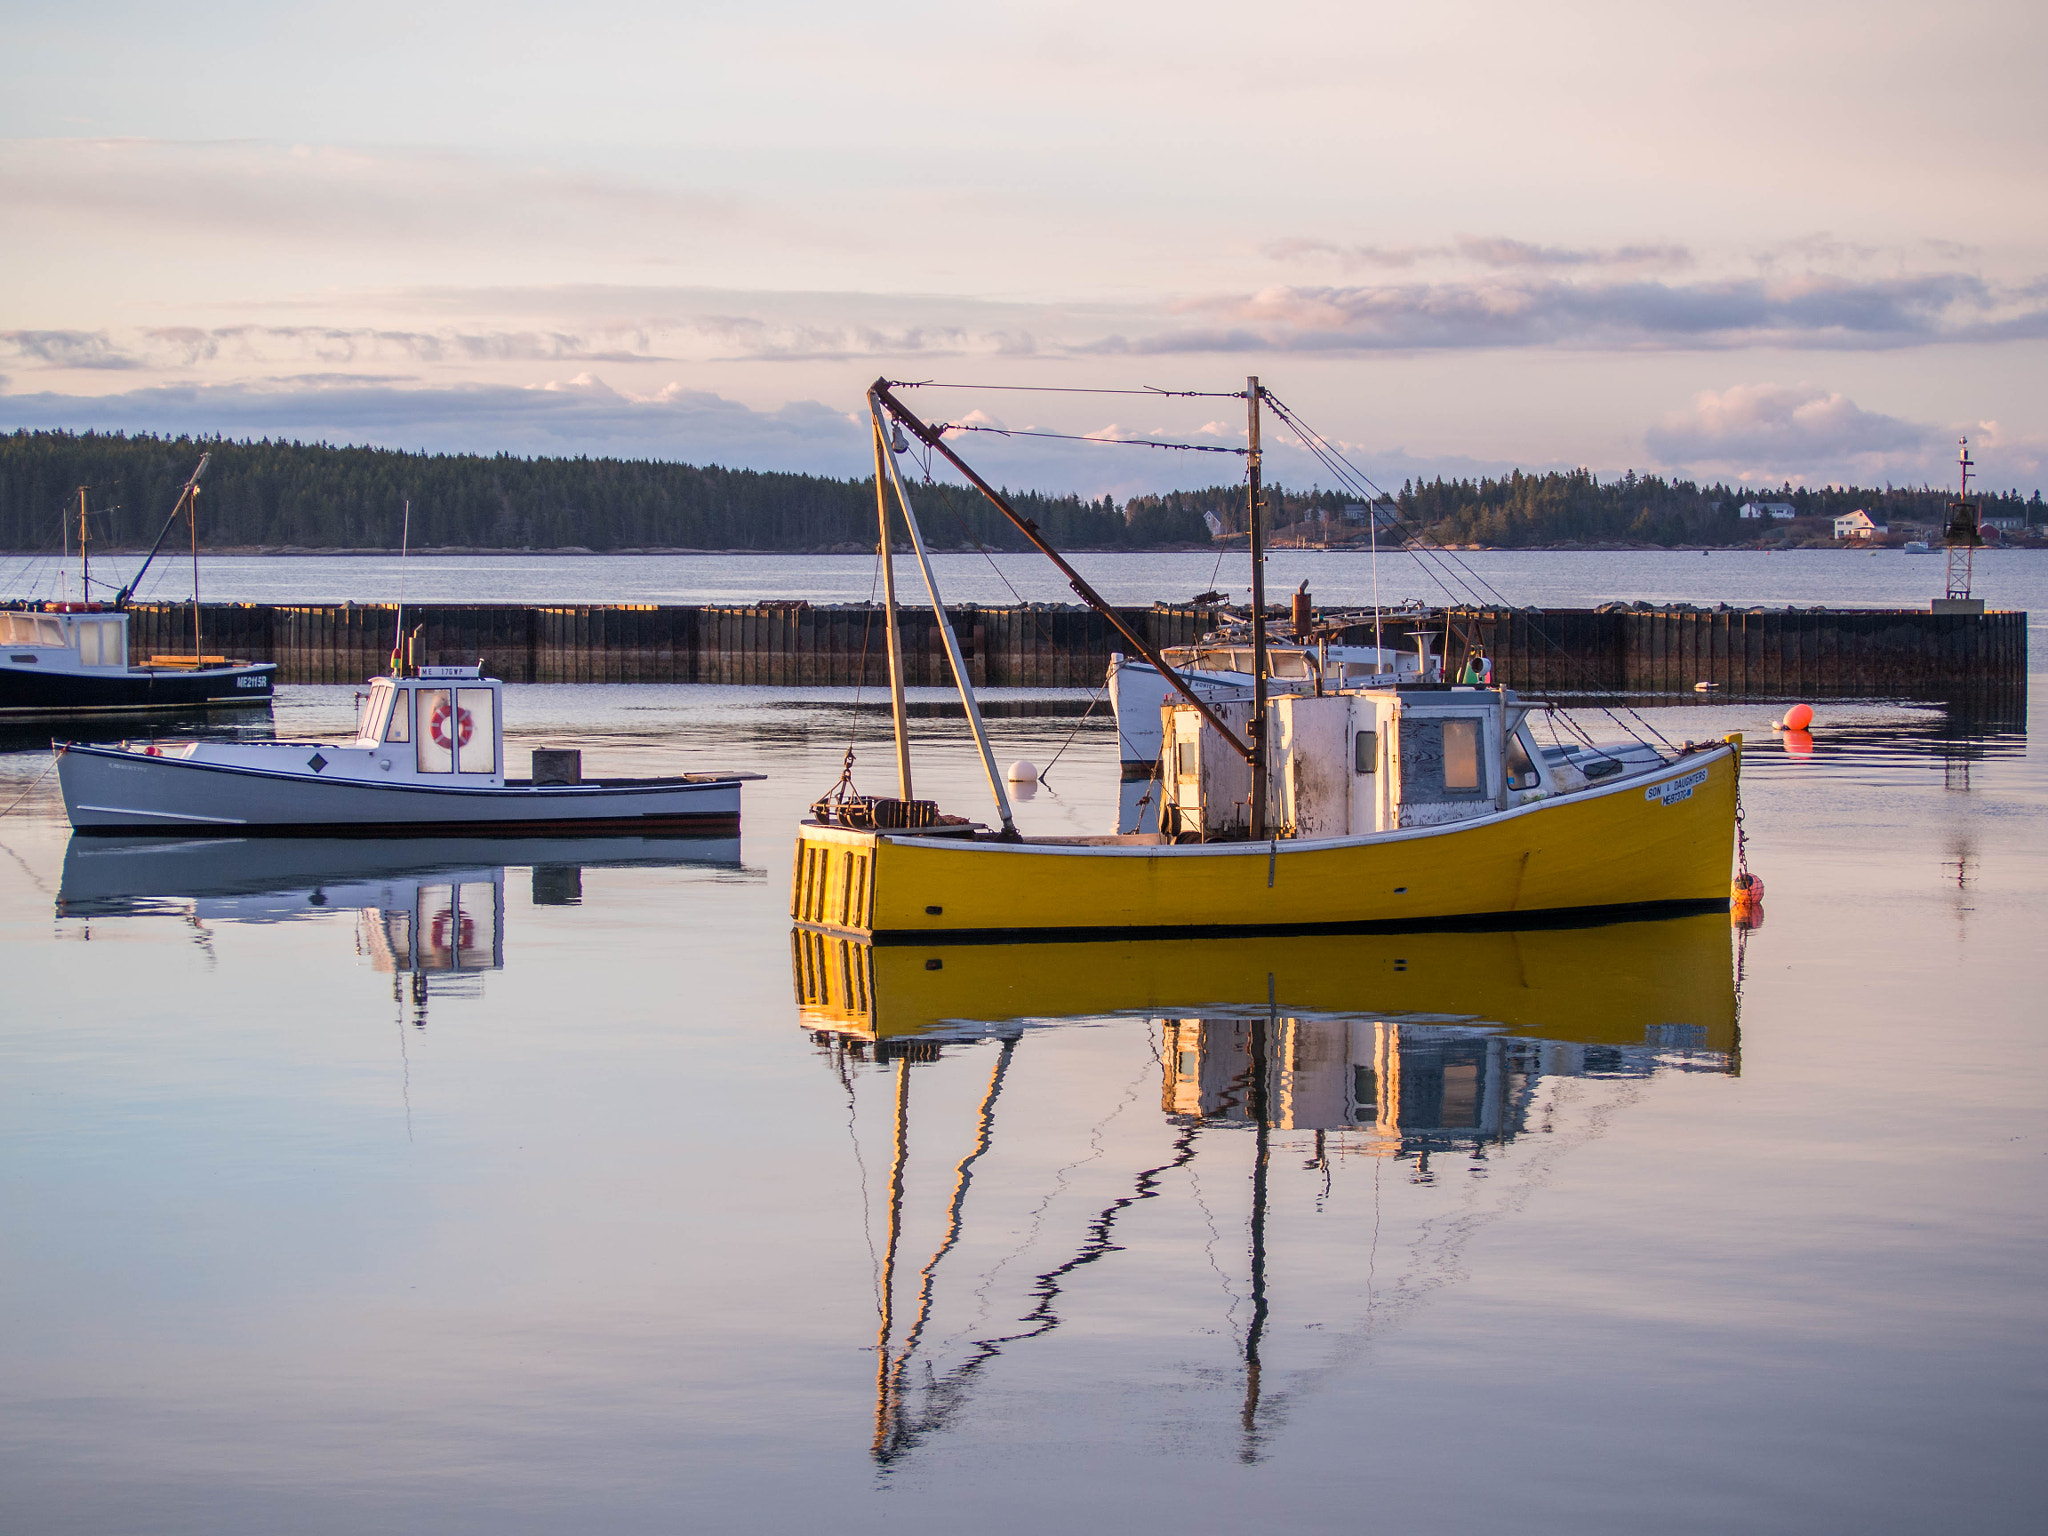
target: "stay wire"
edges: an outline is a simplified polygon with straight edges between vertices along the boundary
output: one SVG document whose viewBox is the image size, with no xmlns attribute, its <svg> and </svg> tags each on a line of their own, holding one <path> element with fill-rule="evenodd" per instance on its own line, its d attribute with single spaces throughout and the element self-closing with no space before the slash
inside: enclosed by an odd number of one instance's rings
<svg viewBox="0 0 2048 1536">
<path fill-rule="evenodd" d="M 1426 539 L 1417 528 L 1397 516 L 1393 525 L 1408 550 L 1446 593 L 1461 605 L 1483 597 L 1489 606 L 1512 608 L 1516 606 L 1459 557 Z M 1286 408 L 1283 402 L 1267 394 L 1276 414 L 1297 432 L 1305 448 L 1352 489 L 1366 489 L 1384 499 L 1389 495 L 1324 439 Z M 1670 750 L 1676 750 L 1673 744 L 1632 706 L 1593 705 L 1642 745 L 1651 745 L 1644 732 Z M 1461 597 L 1421 560 L 1425 555 L 1455 569 L 1468 591 Z M 1570 656 L 1542 625 L 1524 616 L 1530 631 L 1561 656 Z"/>
<path fill-rule="evenodd" d="M 891 389 L 934 388 L 957 388 L 977 391 L 1040 392 L 1085 395 L 1100 395 L 1157 398 L 1203 398 L 1242 399 L 1244 391 L 1212 391 L 1168 390 L 1150 386 L 1134 389 L 1090 388 L 1059 386 L 1033 386 L 961 383 L 929 380 L 918 381 L 888 380 Z"/>
<path fill-rule="evenodd" d="M 951 432 L 980 432 L 1011 437 L 1028 437 L 1082 442 L 1107 446 L 1141 446 L 1165 450 L 1206 452 L 1247 456 L 1250 449 L 1219 445 L 1179 443 L 1137 438 L 1110 438 L 1080 434 L 1070 434 L 962 423 L 943 423 L 933 429 L 940 434 Z"/>
</svg>

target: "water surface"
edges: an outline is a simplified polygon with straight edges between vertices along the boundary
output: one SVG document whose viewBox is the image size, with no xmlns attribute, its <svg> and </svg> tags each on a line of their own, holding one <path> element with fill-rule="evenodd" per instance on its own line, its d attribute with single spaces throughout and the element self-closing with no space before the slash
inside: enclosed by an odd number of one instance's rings
<svg viewBox="0 0 2048 1536">
<path fill-rule="evenodd" d="M 793 942 L 786 914 L 791 823 L 855 748 L 862 787 L 890 787 L 882 719 L 850 690 L 512 687 L 513 745 L 581 744 L 591 771 L 750 767 L 743 836 L 713 843 L 71 844 L 39 751 L 0 755 L 1 912 L 0 1220 L 0 1468 L 10 1529 L 43 1532 L 1247 1529 L 1890 1532 L 2037 1528 L 2044 1412 L 2041 922 L 2048 909 L 2048 782 L 2034 736 L 1919 705 L 1825 705 L 1809 753 L 1771 736 L 1766 706 L 1686 705 L 1650 717 L 1679 734 L 1753 733 L 1743 800 L 1767 921 L 1740 942 L 1721 919 L 1512 934 L 884 952 L 884 964 Z M 1059 763 L 1019 814 L 1028 830 L 1096 830 L 1118 814 L 1115 738 L 1079 693 L 994 719 L 999 755 Z M 954 719 L 919 717 L 921 791 L 974 811 L 981 792 Z M 351 689 L 282 691 L 279 733 L 345 729 Z"/>
</svg>

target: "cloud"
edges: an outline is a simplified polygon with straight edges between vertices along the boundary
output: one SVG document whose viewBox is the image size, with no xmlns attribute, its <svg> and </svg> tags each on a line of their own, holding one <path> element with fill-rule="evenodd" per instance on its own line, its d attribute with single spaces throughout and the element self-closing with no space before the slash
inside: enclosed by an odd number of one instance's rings
<svg viewBox="0 0 2048 1536">
<path fill-rule="evenodd" d="M 116 346 L 105 331 L 55 330 L 0 330 L 0 346 L 11 348 L 15 357 L 52 368 L 114 370 L 131 369 L 147 366 L 144 362 Z"/>
<path fill-rule="evenodd" d="M 1603 267 L 1653 269 L 1681 268 L 1692 265 L 1696 258 L 1688 247 L 1669 244 L 1637 244 L 1610 248 L 1545 246 L 1501 236 L 1459 236 L 1449 244 L 1385 246 L 1341 243 L 1325 239 L 1291 237 L 1270 241 L 1261 252 L 1272 260 L 1328 259 L 1345 269 L 1408 269 L 1423 263 L 1461 261 L 1492 269 L 1597 268 Z"/>
<path fill-rule="evenodd" d="M 0 396 L 0 431 L 37 428 L 330 442 L 438 452 L 608 456 L 859 477 L 871 472 L 871 452 L 864 417 L 808 400 L 765 411 L 675 383 L 647 395 L 628 394 L 587 371 L 534 386 L 424 386 L 413 380 L 315 374 L 261 385 L 167 385 L 99 396 L 41 393 Z M 1231 418 L 1193 426 L 1169 421 L 1102 424 L 1089 429 L 1090 442 L 974 434 L 954 438 L 954 447 L 995 484 L 1096 497 L 1235 483 L 1243 477 L 1242 459 L 1213 453 L 1179 453 L 1117 443 L 1131 436 L 1233 446 L 1243 443 L 1243 424 Z M 1360 464 L 1392 484 L 1409 475 L 1505 472 L 1505 461 L 1368 452 L 1359 444 L 1339 444 Z M 1329 477 L 1277 424 L 1267 444 L 1268 480 L 1294 486 Z M 977 411 L 959 421 L 999 428 L 1013 424 Z M 950 481 L 953 472 L 936 462 L 935 474 Z"/>
<path fill-rule="evenodd" d="M 1941 482 L 1956 451 L 1956 432 L 1864 409 L 1844 394 L 1807 384 L 1752 383 L 1696 394 L 1687 409 L 1670 412 L 1645 435 L 1645 445 L 1664 466 L 1755 483 L 1847 481 L 1864 485 L 1886 481 Z M 2041 473 L 2043 444 L 2006 438 L 1995 422 L 1983 422 L 1971 431 L 1974 442 L 1997 449 L 1998 475 L 2016 480 Z"/>
<path fill-rule="evenodd" d="M 1681 267 L 1691 265 L 1694 259 L 1691 250 L 1677 245 L 1632 245 L 1607 249 L 1542 246 L 1503 237 L 1465 237 L 1457 240 L 1457 253 L 1469 260 L 1495 268 L 1619 266 L 1624 267 Z"/>
<path fill-rule="evenodd" d="M 767 229 L 773 220 L 741 198 L 677 190 L 495 157 L 434 150 L 367 150 L 243 140 L 196 142 L 112 138 L 0 140 L 0 203 L 21 227 L 54 219 L 106 224 L 132 244 L 183 232 L 229 233 L 267 247 L 316 241 L 323 250 L 385 244 L 394 239 L 474 247 L 478 242 L 513 239 L 612 249 L 623 239 L 668 252 L 676 240 Z"/>
<path fill-rule="evenodd" d="M 1506 275 L 1471 281 L 1343 286 L 1276 286 L 1248 294 L 1209 296 L 1177 305 L 1178 312 L 1213 322 L 1135 336 L 1113 335 L 1071 349 L 1085 355 L 1161 355 L 1202 352 L 1344 353 L 1477 348 L 1702 349 L 1766 346 L 1817 349 L 1890 349 L 1959 341 L 1989 342 L 2048 337 L 2048 296 L 2027 285 L 1999 289 L 1972 274 L 1941 272 L 1867 280 L 1822 275 L 1673 282 L 1646 280 L 1573 282 L 1545 276 Z"/>
<path fill-rule="evenodd" d="M 860 473 L 866 441 L 847 414 L 807 400 L 761 411 L 707 392 L 673 386 L 652 397 L 632 397 L 587 373 L 533 387 L 474 385 L 438 388 L 318 376 L 288 385 L 163 385 L 100 397 L 37 393 L 0 396 L 0 427 L 99 430 L 333 442 L 441 452 L 608 455 L 847 475 Z"/>
</svg>

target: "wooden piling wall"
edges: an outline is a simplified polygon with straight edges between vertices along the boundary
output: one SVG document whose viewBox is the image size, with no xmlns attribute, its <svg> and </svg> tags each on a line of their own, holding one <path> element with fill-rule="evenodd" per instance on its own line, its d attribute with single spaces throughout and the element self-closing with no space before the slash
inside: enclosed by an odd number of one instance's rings
<svg viewBox="0 0 2048 1536">
<path fill-rule="evenodd" d="M 2027 614 L 2019 612 L 1954 615 L 1908 610 L 1753 610 L 1668 608 L 1597 610 L 1470 610 L 1455 616 L 1454 625 L 1468 627 L 1494 662 L 1497 679 L 1529 691 L 1609 690 L 1645 694 L 1690 692 L 1703 681 L 1728 694 L 1773 697 L 1945 697 L 1960 691 L 2024 687 L 2027 665 Z M 1454 638 L 1448 653 L 1454 663 L 1464 652 Z"/>
<path fill-rule="evenodd" d="M 1530 692 L 1680 693 L 1705 680 L 1730 695 L 1947 697 L 1962 691 L 2024 687 L 2027 661 L 2026 614 L 1937 615 L 1921 611 L 1618 609 L 1604 610 L 1465 609 L 1451 617 L 1447 660 L 1461 662 L 1468 634 L 1494 659 L 1497 679 Z M 886 638 L 876 606 L 761 603 L 731 606 L 418 604 L 405 609 L 419 659 L 432 663 L 482 662 L 508 683 L 685 683 L 742 686 L 878 686 L 886 683 Z M 207 605 L 200 612 L 207 652 L 278 663 L 280 683 L 354 684 L 386 668 L 396 615 L 391 605 Z M 1096 687 L 1113 652 L 1128 648 L 1105 618 L 1079 605 L 961 606 L 948 609 L 971 677 L 978 686 Z M 910 683 L 939 687 L 952 682 L 940 633 L 928 610 L 904 609 L 897 619 Z M 131 657 L 191 651 L 193 614 L 189 603 L 132 608 Z M 1215 622 L 1208 608 L 1162 605 L 1118 610 L 1125 621 L 1159 648 L 1193 643 Z"/>
</svg>

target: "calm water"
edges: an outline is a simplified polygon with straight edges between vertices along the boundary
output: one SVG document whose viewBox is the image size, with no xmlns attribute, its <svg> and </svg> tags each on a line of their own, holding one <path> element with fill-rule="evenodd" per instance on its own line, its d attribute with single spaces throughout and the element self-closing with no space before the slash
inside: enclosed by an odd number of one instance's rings
<svg viewBox="0 0 2048 1536">
<path fill-rule="evenodd" d="M 742 839 L 707 843 L 71 846 L 42 753 L 0 755 L 1 906 L 7 1002 L 1 1020 L 0 1473 L 7 1529 L 28 1532 L 1369 1530 L 2004 1532 L 2038 1528 L 2048 1391 L 2040 934 L 2048 909 L 2048 778 L 2035 734 L 1887 703 L 1825 706 L 1811 755 L 1788 755 L 1759 707 L 1693 705 L 1652 715 L 1669 733 L 1757 732 L 1744 792 L 1768 919 L 1738 947 L 1722 919 L 1529 934 L 885 953 L 864 1012 L 796 994 L 787 910 L 789 826 L 856 741 L 859 779 L 886 788 L 888 753 L 870 700 L 767 690 L 527 687 L 508 690 L 517 745 L 582 744 L 592 770 L 752 767 Z M 1117 752 L 1106 721 L 1017 713 L 992 721 L 1004 756 L 1064 757 L 1020 817 L 1028 830 L 1099 829 L 1118 814 Z M 981 803 L 956 722 L 920 718 L 922 790 L 968 810 Z M 283 691 L 280 734 L 343 729 L 349 689 Z M 1658 597 L 1641 562 L 1592 594 Z"/>
<path fill-rule="evenodd" d="M 1380 600 L 1390 605 L 1412 599 L 1435 603 L 1492 591 L 1517 604 L 1568 606 L 1611 599 L 1849 606 L 1919 606 L 1943 591 L 1946 563 L 1940 555 L 1824 550 L 1777 553 L 1690 550 L 1675 552 L 1458 552 L 1427 559 L 1387 553 L 1379 561 Z M 872 556 L 419 556 L 406 563 L 405 594 L 414 601 L 734 603 L 764 598 L 802 598 L 818 603 L 867 601 L 875 589 L 877 563 Z M 201 567 L 201 595 L 208 600 L 266 602 L 391 602 L 399 593 L 399 560 L 385 557 L 208 557 Z M 1213 588 L 1243 599 L 1249 583 L 1242 551 L 1223 557 L 1192 553 L 1079 555 L 1073 563 L 1113 603 L 1184 601 Z M 1028 554 L 940 554 L 933 559 L 944 595 L 954 602 L 1075 601 L 1051 563 Z M 1373 560 L 1365 553 L 1282 550 L 1269 557 L 1268 588 L 1274 602 L 1306 580 L 1320 603 L 1365 605 L 1374 599 Z M 2048 575 L 2048 550 L 1994 550 L 1979 554 L 1975 590 L 1995 607 L 2032 609 Z M 57 561 L 0 556 L 0 595 L 55 595 Z M 174 561 L 153 567 L 141 595 L 165 601 L 190 598 L 191 568 Z M 905 594 L 923 592 L 913 562 L 899 555 L 898 580 Z M 134 570 L 134 559 L 106 562 L 123 575 Z"/>
</svg>

